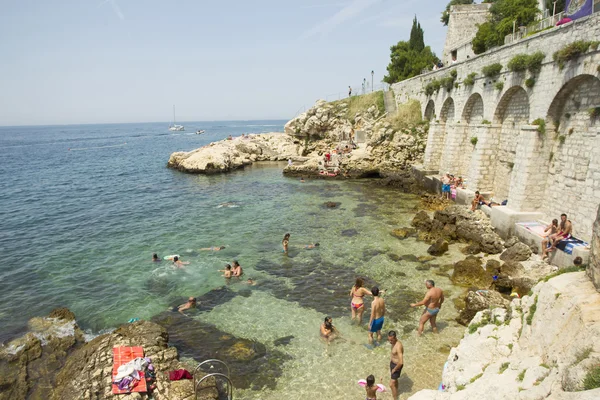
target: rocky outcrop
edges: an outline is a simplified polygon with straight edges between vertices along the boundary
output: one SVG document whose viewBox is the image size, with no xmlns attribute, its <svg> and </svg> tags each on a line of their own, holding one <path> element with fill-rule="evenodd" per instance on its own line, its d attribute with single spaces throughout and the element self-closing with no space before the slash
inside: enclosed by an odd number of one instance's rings
<svg viewBox="0 0 600 400">
<path fill-rule="evenodd" d="M 468 325 L 476 314 L 480 311 L 487 310 L 491 308 L 508 308 L 510 302 L 499 293 L 492 290 L 479 290 L 475 291 L 469 291 L 465 299 L 465 307 L 461 311 L 456 321 L 463 325 Z"/>
<path fill-rule="evenodd" d="M 299 156 L 301 149 L 299 142 L 289 135 L 274 133 L 268 134 L 254 134 L 243 137 L 237 137 L 231 140 L 224 140 L 212 143 L 190 152 L 176 152 L 171 154 L 167 166 L 184 172 L 210 174 L 226 172 L 244 167 L 256 161 L 282 161 L 290 159 L 294 161 L 305 161 L 303 157 Z"/>
<path fill-rule="evenodd" d="M 24 337 L 16 339 L 0 349 L 0 400 L 38 399 L 64 400 L 95 399 L 114 399 L 111 389 L 112 371 L 112 349 L 116 346 L 143 346 L 146 356 L 151 358 L 157 374 L 154 398 L 192 400 L 194 395 L 193 383 L 189 380 L 170 382 L 164 372 L 182 368 L 193 369 L 193 367 L 179 362 L 177 349 L 168 346 L 168 335 L 166 329 L 155 323 L 146 321 L 140 321 L 122 326 L 113 332 L 99 336 L 87 343 L 83 339 L 83 334 L 76 324 L 73 313 L 66 309 L 58 309 L 45 318 L 34 318 L 29 321 L 29 332 Z M 207 379 L 207 389 L 202 391 L 202 399 L 218 399 L 218 393 L 209 387 L 215 384 Z M 123 399 L 149 399 L 148 394 L 135 394 L 123 397 Z"/>
<path fill-rule="evenodd" d="M 530 247 L 525 244 L 521 242 L 516 242 L 509 247 L 500 255 L 500 259 L 504 261 L 525 261 L 529 259 L 532 253 Z"/>
<path fill-rule="evenodd" d="M 592 280 L 597 290 L 600 291 L 600 206 L 597 213 L 597 217 L 594 223 L 591 244 L 591 249 L 589 263 L 587 267 L 587 274 Z"/>
<path fill-rule="evenodd" d="M 434 243 L 427 249 L 427 253 L 428 253 L 433 256 L 440 256 L 444 254 L 444 253 L 448 251 L 449 246 L 448 242 L 442 239 L 439 239 Z"/>
<path fill-rule="evenodd" d="M 492 271 L 489 271 L 483 268 L 482 260 L 480 257 L 472 256 L 467 256 L 469 257 L 455 263 L 453 273 L 451 278 L 453 283 L 459 285 L 481 288 L 487 288 L 492 281 Z"/>
<path fill-rule="evenodd" d="M 513 300 L 508 310 L 496 309 L 479 312 L 472 321 L 459 345 L 451 350 L 441 379 L 446 391 L 423 390 L 411 396 L 409 400 L 454 400 L 488 398 L 501 400 L 523 399 L 590 400 L 600 398 L 600 388 L 584 390 L 583 381 L 594 372 L 598 373 L 600 358 L 600 296 L 583 272 L 566 273 L 536 285 L 531 296 Z"/>
</svg>

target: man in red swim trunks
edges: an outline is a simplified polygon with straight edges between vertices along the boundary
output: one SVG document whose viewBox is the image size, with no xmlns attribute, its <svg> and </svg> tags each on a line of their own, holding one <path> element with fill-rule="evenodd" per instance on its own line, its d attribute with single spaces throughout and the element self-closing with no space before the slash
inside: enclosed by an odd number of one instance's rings
<svg viewBox="0 0 600 400">
<path fill-rule="evenodd" d="M 558 232 L 554 235 L 550 237 L 550 241 L 552 244 L 548 251 L 554 251 L 556 248 L 556 246 L 560 241 L 571 238 L 572 226 L 571 221 L 567 219 L 567 215 L 563 213 L 561 216 L 561 221 L 559 225 Z"/>
</svg>

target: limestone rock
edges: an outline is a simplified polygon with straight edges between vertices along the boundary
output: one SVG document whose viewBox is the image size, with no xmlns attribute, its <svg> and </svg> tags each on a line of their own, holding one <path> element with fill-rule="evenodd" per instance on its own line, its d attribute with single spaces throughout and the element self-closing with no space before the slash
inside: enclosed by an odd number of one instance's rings
<svg viewBox="0 0 600 400">
<path fill-rule="evenodd" d="M 434 256 L 438 256 L 442 255 L 446 252 L 448 251 L 448 242 L 442 239 L 438 239 L 435 243 L 430 246 L 427 250 L 428 253 Z"/>
<path fill-rule="evenodd" d="M 480 258 L 473 256 L 469 256 L 461 261 L 455 263 L 452 278 L 453 283 L 460 285 L 474 286 L 483 288 L 487 288 L 492 280 L 491 277 L 491 272 L 483 269 L 482 262 Z"/>
<path fill-rule="evenodd" d="M 524 261 L 528 260 L 531 255 L 531 250 L 529 246 L 521 242 L 518 242 L 513 245 L 509 247 L 500 255 L 500 259 L 504 261 Z"/>
<path fill-rule="evenodd" d="M 412 220 L 411 225 L 415 227 L 415 228 L 424 231 L 428 232 L 427 231 L 431 230 L 432 222 L 432 221 L 428 214 L 424 211 L 419 211 Z"/>
<path fill-rule="evenodd" d="M 479 291 L 469 291 L 465 297 L 465 308 L 460 313 L 459 317 L 457 317 L 457 322 L 463 325 L 467 326 L 477 312 L 488 309 L 500 307 L 507 308 L 510 302 L 504 298 L 500 293 L 492 290 L 481 290 Z"/>
<path fill-rule="evenodd" d="M 600 207 L 598 207 L 597 217 L 594 223 L 591 244 L 590 260 L 586 271 L 588 275 L 592 280 L 597 290 L 600 291 Z"/>
<path fill-rule="evenodd" d="M 504 244 L 505 248 L 509 248 L 518 243 L 519 243 L 519 238 L 515 236 L 511 236 L 510 238 L 506 240 Z"/>
<path fill-rule="evenodd" d="M 400 228 L 392 230 L 391 235 L 399 239 L 404 239 L 414 234 L 415 233 L 415 229 L 411 228 Z"/>
</svg>

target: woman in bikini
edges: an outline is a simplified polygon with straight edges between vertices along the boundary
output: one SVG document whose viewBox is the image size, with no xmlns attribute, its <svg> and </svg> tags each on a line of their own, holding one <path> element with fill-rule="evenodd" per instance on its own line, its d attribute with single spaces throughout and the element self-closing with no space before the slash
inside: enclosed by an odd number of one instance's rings
<svg viewBox="0 0 600 400">
<path fill-rule="evenodd" d="M 282 241 L 283 252 L 286 254 L 288 253 L 288 247 L 289 243 L 290 233 L 286 233 Z"/>
<path fill-rule="evenodd" d="M 373 295 L 370 291 L 363 287 L 364 283 L 363 278 L 357 278 L 355 284 L 352 288 L 350 294 L 352 298 L 351 302 L 352 320 L 357 319 L 359 326 L 362 322 L 362 316 L 364 312 L 364 306 L 363 297 L 366 295 Z"/>
</svg>

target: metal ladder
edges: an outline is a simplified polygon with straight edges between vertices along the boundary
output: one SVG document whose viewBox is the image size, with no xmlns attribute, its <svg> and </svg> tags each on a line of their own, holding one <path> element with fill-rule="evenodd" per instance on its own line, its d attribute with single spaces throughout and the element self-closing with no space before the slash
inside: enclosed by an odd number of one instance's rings
<svg viewBox="0 0 600 400">
<path fill-rule="evenodd" d="M 204 388 L 199 388 L 200 384 L 205 380 L 210 377 L 215 377 L 215 380 L 222 379 L 226 382 L 226 400 L 233 400 L 233 386 L 229 376 L 230 376 L 230 369 L 228 365 L 224 362 L 220 360 L 216 359 L 210 359 L 199 363 L 197 367 L 193 370 L 194 390 L 194 398 L 197 399 L 200 391 L 211 387 L 213 386 L 209 386 Z M 205 364 L 209 364 L 211 369 L 214 368 L 214 364 L 219 364 L 225 367 L 227 374 L 217 372 L 208 374 L 199 379 L 198 380 L 197 374 Z M 214 386 L 219 390 L 217 385 Z"/>
</svg>

